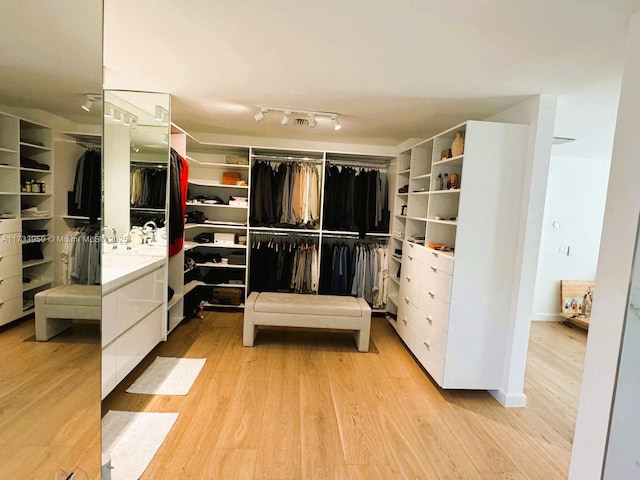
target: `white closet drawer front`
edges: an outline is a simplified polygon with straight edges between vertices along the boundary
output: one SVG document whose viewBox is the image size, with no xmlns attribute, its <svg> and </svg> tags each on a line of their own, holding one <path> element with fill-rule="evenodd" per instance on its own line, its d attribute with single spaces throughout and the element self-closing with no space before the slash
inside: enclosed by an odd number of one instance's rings
<svg viewBox="0 0 640 480">
<path fill-rule="evenodd" d="M 439 356 L 443 358 L 445 357 L 447 332 L 442 329 L 438 326 L 433 324 L 433 322 L 428 322 L 420 312 L 416 309 L 416 315 L 409 320 L 412 327 L 422 338 L 425 341 L 429 344 L 432 351 L 436 352 Z"/>
<path fill-rule="evenodd" d="M 159 307 L 152 312 L 134 326 L 124 335 L 116 339 L 114 343 L 116 346 L 117 358 L 116 362 L 117 366 L 116 383 L 121 382 L 149 352 L 160 342 L 163 337 L 162 314 L 162 307 Z"/>
<path fill-rule="evenodd" d="M 22 278 L 20 275 L 7 278 L 3 278 L 2 273 L 4 272 L 0 272 L 0 300 L 7 300 L 16 297 L 22 297 Z"/>
<path fill-rule="evenodd" d="M 402 338 L 406 332 L 408 328 L 411 324 L 412 320 L 417 314 L 417 308 L 410 304 L 405 304 L 401 310 L 400 309 L 397 318 L 397 322 L 398 330 Z"/>
<path fill-rule="evenodd" d="M 102 350 L 101 365 L 102 390 L 101 395 L 101 399 L 103 399 L 116 387 L 117 383 L 116 376 L 117 378 L 117 354 L 116 349 L 117 345 L 113 343 Z"/>
<path fill-rule="evenodd" d="M 436 267 L 431 266 L 425 268 L 422 279 L 421 288 L 436 295 L 446 301 L 450 301 L 450 297 L 452 280 L 452 276 L 437 269 Z"/>
<path fill-rule="evenodd" d="M 0 257 L 4 257 L 21 254 L 21 244 L 19 240 L 21 233 L 12 233 L 10 234 L 0 234 Z"/>
<path fill-rule="evenodd" d="M 442 299 L 434 295 L 430 295 L 427 290 L 422 289 L 420 293 L 419 311 L 422 319 L 429 323 L 439 327 L 444 331 L 448 331 L 448 325 L 450 304 Z"/>
<path fill-rule="evenodd" d="M 419 277 L 409 274 L 405 275 L 403 272 L 401 282 L 399 298 L 399 303 L 407 304 L 411 304 L 418 307 L 419 301 Z"/>
<path fill-rule="evenodd" d="M 22 256 L 20 251 L 20 254 L 14 255 L 4 256 L 0 256 L 0 277 L 9 276 L 14 276 L 17 274 L 22 275 Z"/>
<path fill-rule="evenodd" d="M 22 315 L 23 310 L 23 306 L 22 295 L 11 298 L 10 299 L 0 298 L 0 325 L 6 324 L 18 318 Z"/>
<path fill-rule="evenodd" d="M 116 335 L 120 335 L 142 318 L 161 304 L 163 299 L 164 269 L 160 268 L 128 284 L 117 290 L 118 295 L 117 325 Z"/>
<path fill-rule="evenodd" d="M 118 301 L 118 291 L 116 290 L 102 297 L 101 335 L 102 345 L 104 347 L 113 341 L 117 335 L 117 323 Z"/>
<path fill-rule="evenodd" d="M 406 241 L 405 239 L 403 246 L 403 255 L 407 254 L 406 255 L 412 259 L 422 261 L 425 252 L 425 248 L 412 242 Z"/>
<path fill-rule="evenodd" d="M 451 275 L 453 274 L 454 258 L 450 255 L 431 249 L 427 249 L 427 253 L 423 257 L 423 262 L 428 265 L 436 267 L 439 270 Z"/>
<path fill-rule="evenodd" d="M 444 365 L 444 361 L 440 355 L 433 349 L 431 342 L 424 339 L 409 325 L 406 338 L 402 337 L 407 345 L 421 365 L 423 365 L 426 370 L 437 383 L 442 387 Z"/>
<path fill-rule="evenodd" d="M 21 220 L 19 219 L 2 219 L 0 222 L 0 234 L 15 232 L 19 232 L 16 234 L 19 235 L 22 229 Z"/>
</svg>

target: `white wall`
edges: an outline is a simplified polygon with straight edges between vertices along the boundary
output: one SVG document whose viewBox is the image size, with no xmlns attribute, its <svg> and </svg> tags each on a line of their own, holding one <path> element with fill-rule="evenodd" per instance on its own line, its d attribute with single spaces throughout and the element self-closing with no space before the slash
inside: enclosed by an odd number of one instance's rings
<svg viewBox="0 0 640 480">
<path fill-rule="evenodd" d="M 560 280 L 594 280 L 596 272 L 609 171 L 610 157 L 593 158 L 557 156 L 552 154 L 549 172 L 540 246 L 540 255 L 537 271 L 532 320 L 558 320 L 563 318 L 559 315 L 560 307 Z"/>
<path fill-rule="evenodd" d="M 640 13 L 636 13 L 630 20 L 627 42 L 626 58 L 612 159 L 601 245 L 596 277 L 597 292 L 594 299 L 577 421 L 569 476 L 570 480 L 595 480 L 600 478 L 605 447 L 611 403 L 620 345 L 622 326 L 626 310 L 628 289 L 640 207 L 640 163 L 637 159 L 638 115 L 640 108 Z M 637 442 L 637 435 L 627 441 Z"/>
<path fill-rule="evenodd" d="M 534 97 L 486 120 L 493 121 L 526 124 L 530 126 L 528 155 L 526 161 L 524 181 L 522 187 L 522 199 L 520 207 L 519 234 L 516 240 L 518 260 L 513 279 L 514 291 L 506 341 L 506 362 L 502 388 L 491 393 L 501 403 L 506 406 L 525 406 L 526 400 L 523 390 L 535 280 L 537 270 L 539 246 L 541 235 L 544 205 L 557 100 L 555 96 L 544 95 Z"/>
</svg>

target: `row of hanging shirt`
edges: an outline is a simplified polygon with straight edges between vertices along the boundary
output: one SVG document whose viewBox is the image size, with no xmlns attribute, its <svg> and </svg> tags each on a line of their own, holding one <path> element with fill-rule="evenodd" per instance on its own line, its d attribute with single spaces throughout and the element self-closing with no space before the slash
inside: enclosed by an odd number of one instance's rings
<svg viewBox="0 0 640 480">
<path fill-rule="evenodd" d="M 332 245 L 328 244 L 323 247 L 320 286 L 320 294 L 347 295 L 363 298 L 375 308 L 381 308 L 386 304 L 388 296 L 388 289 L 387 285 L 389 269 L 388 251 L 385 245 L 375 242 L 364 243 L 360 242 L 350 245 L 344 242 L 339 242 Z"/>
<path fill-rule="evenodd" d="M 304 162 L 275 162 L 256 161 L 252 168 L 250 220 L 252 226 L 301 227 L 317 227 L 319 223 L 320 212 L 321 168 L 320 164 Z"/>
<path fill-rule="evenodd" d="M 61 281 L 62 285 L 78 284 L 91 285 L 97 285 L 101 283 L 100 242 L 100 229 L 95 226 L 89 226 L 85 227 L 77 227 L 68 231 L 64 234 L 63 247 L 60 255 L 62 264 Z"/>
<path fill-rule="evenodd" d="M 256 235 L 252 239 L 250 261 L 250 291 L 273 291 L 303 293 L 317 293 L 319 282 L 319 260 L 317 240 L 303 237 L 283 237 Z"/>
<path fill-rule="evenodd" d="M 131 169 L 130 180 L 130 203 L 132 207 L 165 208 L 166 193 L 167 187 L 167 169 L 154 167 L 135 167 Z"/>
</svg>

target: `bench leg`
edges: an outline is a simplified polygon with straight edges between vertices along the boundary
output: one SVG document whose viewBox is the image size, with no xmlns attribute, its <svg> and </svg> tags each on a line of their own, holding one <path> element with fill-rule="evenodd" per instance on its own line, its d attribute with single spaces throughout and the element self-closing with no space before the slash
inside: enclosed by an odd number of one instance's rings
<svg viewBox="0 0 640 480">
<path fill-rule="evenodd" d="M 370 331 L 370 327 L 366 327 L 359 330 L 354 331 L 354 337 L 357 345 L 358 351 L 363 352 L 368 352 L 369 348 Z"/>
<path fill-rule="evenodd" d="M 258 326 L 254 325 L 253 321 L 249 317 L 251 316 L 245 314 L 243 332 L 243 346 L 250 347 L 254 346 L 255 339 L 257 335 L 258 331 Z"/>
<path fill-rule="evenodd" d="M 35 319 L 36 341 L 47 341 L 62 332 L 73 326 L 73 321 L 69 319 L 53 319 L 47 318 L 45 312 L 46 308 L 44 298 L 35 297 Z"/>
</svg>

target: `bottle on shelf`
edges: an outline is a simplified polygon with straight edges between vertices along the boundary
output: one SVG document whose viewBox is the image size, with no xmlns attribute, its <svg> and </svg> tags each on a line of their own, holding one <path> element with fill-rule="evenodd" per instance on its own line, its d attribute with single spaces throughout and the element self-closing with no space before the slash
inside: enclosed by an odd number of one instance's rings
<svg viewBox="0 0 640 480">
<path fill-rule="evenodd" d="M 445 173 L 443 177 L 443 188 L 444 190 L 448 190 L 450 187 L 449 177 L 447 173 Z"/>
<path fill-rule="evenodd" d="M 437 179 L 436 177 L 435 190 L 442 190 L 443 188 L 443 181 L 441 173 L 440 175 L 439 173 Z"/>
</svg>

